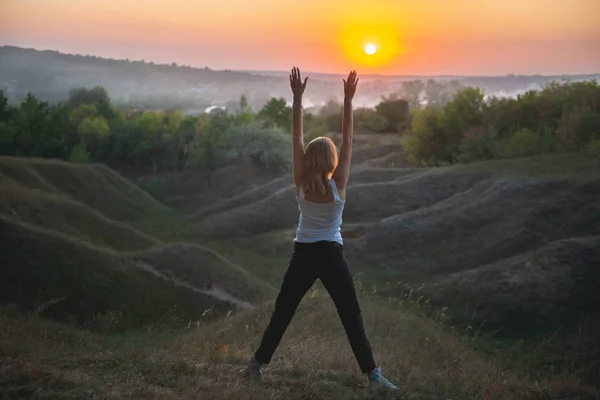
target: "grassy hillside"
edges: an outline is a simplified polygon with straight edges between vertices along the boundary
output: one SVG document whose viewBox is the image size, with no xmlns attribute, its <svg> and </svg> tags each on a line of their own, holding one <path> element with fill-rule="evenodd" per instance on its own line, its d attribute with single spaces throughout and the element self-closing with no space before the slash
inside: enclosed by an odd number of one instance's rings
<svg viewBox="0 0 600 400">
<path fill-rule="evenodd" d="M 141 189 L 110 169 L 101 165 L 88 165 L 74 164 L 58 161 L 27 158 L 5 157 L 0 156 L 0 182 L 17 183 L 27 188 L 63 195 L 94 209 L 110 219 L 118 220 L 131 221 L 164 211 L 165 207 Z"/>
<path fill-rule="evenodd" d="M 600 285 L 600 274 L 597 269 L 600 264 L 600 236 L 559 240 L 537 249 L 478 268 L 452 274 L 442 280 L 426 285 L 422 293 L 433 296 L 436 302 L 449 305 L 454 304 L 466 311 L 462 318 L 482 320 L 496 329 L 501 329 L 517 337 L 530 328 L 565 326 L 577 326 L 581 321 L 582 315 L 596 318 L 600 316 L 600 298 L 597 294 L 597 289 Z"/>
<path fill-rule="evenodd" d="M 271 364 L 267 369 L 265 383 L 244 382 L 237 374 L 252 353 L 268 320 L 270 307 L 247 311 L 204 326 L 185 325 L 173 333 L 131 333 L 104 337 L 36 319 L 23 320 L 0 315 L 0 362 L 4 366 L 0 372 L 0 396 L 7 399 L 29 398 L 34 399 L 56 398 L 69 399 L 94 397 L 108 399 L 296 399 L 374 399 L 365 393 L 365 379 L 360 374 L 331 300 L 318 291 L 303 301 Z M 479 341 L 473 338 L 462 338 L 444 329 L 441 322 L 424 317 L 412 306 L 362 296 L 361 301 L 369 334 L 377 361 L 401 388 L 401 398 L 417 400 L 482 399 L 494 400 L 593 399 L 600 394 L 593 387 L 583 384 L 571 373 L 552 378 L 540 377 L 525 365 L 508 367 L 506 360 L 521 351 L 517 348 L 488 357 L 474 349 Z"/>
<path fill-rule="evenodd" d="M 600 164 L 597 157 L 581 155 L 567 157 L 562 155 L 479 164 L 477 168 L 471 165 L 426 170 L 358 167 L 351 176 L 344 218 L 346 224 L 378 222 L 383 218 L 389 217 L 408 218 L 411 211 L 431 208 L 430 212 L 437 211 L 444 215 L 455 205 L 462 206 L 460 210 L 452 209 L 451 213 L 468 216 L 467 209 L 479 203 L 493 201 L 494 197 L 512 196 L 511 192 L 518 192 L 525 202 L 534 203 L 539 200 L 539 196 L 557 196 L 563 188 L 568 191 L 570 183 L 563 178 L 568 176 L 579 180 L 600 173 Z M 298 216 L 291 179 L 286 187 L 285 176 L 252 190 L 243 191 L 232 198 L 201 210 L 190 217 L 195 224 L 192 228 L 194 234 L 222 237 L 254 235 L 294 227 Z M 395 223 L 391 220 L 375 226 L 384 234 Z M 594 189 L 581 189 L 589 192 L 581 201 L 585 203 L 595 194 Z M 569 204 L 563 203 L 555 205 L 568 211 Z M 510 207 L 510 203 L 504 202 L 496 207 Z M 385 239 L 380 242 L 382 247 L 389 245 Z M 573 193 L 571 197 L 577 201 L 579 193 Z M 444 209 L 441 202 L 451 200 Z M 536 192 L 535 185 L 541 185 Z M 420 214 L 415 214 L 420 221 Z"/>
<path fill-rule="evenodd" d="M 258 303 L 273 298 L 276 294 L 275 290 L 270 288 L 261 281 L 242 268 L 210 249 L 196 245 L 186 244 L 172 244 L 132 254 L 127 257 L 131 260 L 150 267 L 164 276 L 182 282 L 190 286 L 214 293 L 215 297 L 224 299 L 231 298 L 233 302 L 250 303 Z"/>
<path fill-rule="evenodd" d="M 9 306 L 0 311 L 0 365 L 0 398 L 78 398 L 92 394 L 102 398 L 361 398 L 362 381 L 329 298 L 318 283 L 302 305 L 277 354 L 265 384 L 246 384 L 234 376 L 256 345 L 271 313 L 270 305 L 251 308 L 274 297 L 289 256 L 298 215 L 289 174 L 268 175 L 248 168 L 246 176 L 229 167 L 214 174 L 220 178 L 212 188 L 194 186 L 200 177 L 182 173 L 168 196 L 180 209 L 170 210 L 122 177 L 103 167 L 2 157 L 0 167 L 0 302 L 24 305 L 33 314 L 86 323 L 106 331 L 119 326 L 164 327 L 177 331 L 110 333 L 103 337 L 67 326 L 13 314 Z M 343 228 L 348 260 L 357 279 L 368 331 L 381 364 L 403 388 L 403 399 L 594 399 L 599 393 L 587 383 L 600 381 L 597 359 L 599 307 L 595 290 L 600 283 L 596 265 L 600 265 L 600 161 L 592 155 L 558 155 L 431 169 L 373 168 L 371 162 L 389 154 L 374 152 L 353 168 Z M 229 309 L 250 309 L 228 316 Z"/>
<path fill-rule="evenodd" d="M 131 227 L 129 223 L 171 214 L 165 207 L 139 188 L 108 168 L 95 165 L 79 165 L 54 161 L 1 157 L 0 162 L 0 234 L 2 241 L 0 254 L 2 302 L 11 302 L 30 310 L 51 299 L 63 299 L 52 307 L 49 316 L 90 323 L 103 314 L 120 313 L 124 327 L 154 322 L 168 315 L 199 319 L 204 312 L 211 309 L 215 315 L 223 314 L 233 309 L 249 307 L 273 296 L 273 289 L 216 253 L 201 246 L 181 243 L 166 245 L 158 239 Z"/>
<path fill-rule="evenodd" d="M 221 202 L 242 192 L 247 191 L 276 179 L 289 171 L 269 170 L 263 169 L 251 163 L 227 166 L 218 169 L 211 174 L 210 182 L 204 173 L 197 170 L 192 170 L 152 176 L 131 177 L 137 182 L 139 186 L 151 193 L 157 198 L 169 206 L 194 212 L 200 208 L 216 205 Z M 125 175 L 129 173 L 124 170 Z"/>
<path fill-rule="evenodd" d="M 154 322 L 166 316 L 198 320 L 207 309 L 211 309 L 217 315 L 242 307 L 271 295 L 271 289 L 250 276 L 239 272 L 239 268 L 211 252 L 197 247 L 173 246 L 141 253 L 121 254 L 98 248 L 58 233 L 24 224 L 0 217 L 0 262 L 2 266 L 0 285 L 1 302 L 16 303 L 28 309 L 37 307 L 46 300 L 63 299 L 50 307 L 47 314 L 62 319 L 73 319 L 81 323 L 91 322 L 99 315 L 107 313 L 120 313 L 120 322 L 127 326 L 137 325 Z M 167 269 L 160 259 L 178 260 L 180 264 Z M 231 283 L 233 291 L 228 291 Z"/>
<path fill-rule="evenodd" d="M 96 210 L 86 206 L 59 192 L 51 192 L 29 188 L 18 183 L 4 181 L 0 181 L 0 213 L 30 224 L 54 230 L 100 245 L 116 249 L 127 250 L 143 249 L 159 244 L 157 240 L 122 223 L 109 219 Z"/>
<path fill-rule="evenodd" d="M 366 233 L 367 246 L 360 255 L 365 261 L 376 262 L 380 271 L 397 271 L 400 267 L 404 276 L 415 278 L 428 278 L 477 267 L 533 249 L 555 240 L 577 236 L 600 235 L 600 180 L 596 179 L 582 182 L 559 179 L 499 179 L 480 183 L 468 192 L 457 195 L 432 206 L 393 216 L 367 226 Z"/>
<path fill-rule="evenodd" d="M 365 284 L 385 296 L 403 297 L 425 284 L 414 297 L 428 300 L 438 308 L 447 307 L 454 321 L 466 325 L 482 325 L 482 332 L 495 332 L 496 336 L 513 339 L 523 334 L 537 341 L 559 331 L 552 355 L 586 351 L 596 355 L 598 350 L 592 328 L 599 320 L 590 290 L 600 276 L 594 267 L 598 261 L 583 244 L 600 234 L 600 159 L 592 154 L 547 156 L 489 162 L 448 168 L 420 169 L 370 168 L 365 162 L 352 172 L 343 227 L 349 261 L 356 276 Z M 275 284 L 282 276 L 291 248 L 290 244 L 298 216 L 292 189 L 290 185 L 261 199 L 242 192 L 238 197 L 242 201 L 195 215 L 188 236 L 208 237 L 216 250 L 230 249 L 229 256 L 257 275 Z M 555 246 L 564 253 L 556 254 Z M 262 194 L 269 193 L 264 185 Z"/>
</svg>

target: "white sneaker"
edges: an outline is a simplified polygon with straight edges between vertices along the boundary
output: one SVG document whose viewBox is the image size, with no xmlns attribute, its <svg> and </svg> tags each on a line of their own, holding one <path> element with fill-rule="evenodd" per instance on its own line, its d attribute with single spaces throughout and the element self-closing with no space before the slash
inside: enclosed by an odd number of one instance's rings
<svg viewBox="0 0 600 400">
<path fill-rule="evenodd" d="M 368 382 L 368 388 L 367 388 L 369 392 L 395 392 L 399 390 L 397 386 L 393 384 L 384 377 L 380 368 L 378 367 L 368 375 L 369 384 Z"/>
<path fill-rule="evenodd" d="M 257 361 L 252 357 L 249 362 L 247 367 L 241 370 L 240 373 L 243 377 L 252 379 L 261 380 L 263 377 L 262 364 Z"/>
</svg>

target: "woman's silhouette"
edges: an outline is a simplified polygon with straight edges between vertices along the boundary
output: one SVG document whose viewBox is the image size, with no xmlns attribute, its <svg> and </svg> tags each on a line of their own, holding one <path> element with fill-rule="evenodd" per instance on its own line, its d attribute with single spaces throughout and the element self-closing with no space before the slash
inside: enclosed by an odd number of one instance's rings
<svg viewBox="0 0 600 400">
<path fill-rule="evenodd" d="M 275 308 L 258 349 L 243 372 L 246 377 L 262 378 L 262 366 L 269 363 L 301 300 L 316 280 L 320 279 L 333 300 L 344 327 L 353 352 L 363 373 L 368 375 L 368 389 L 372 391 L 399 389 L 384 377 L 374 361 L 371 348 L 363 326 L 362 316 L 349 266 L 344 257 L 341 227 L 352 153 L 353 127 L 352 101 L 357 87 L 358 80 L 356 72 L 352 71 L 344 81 L 344 99 L 342 129 L 342 140 L 339 158 L 334 143 L 328 137 L 319 137 L 313 140 L 304 149 L 302 122 L 302 97 L 309 78 L 302 80 L 299 68 L 293 68 L 289 78 L 293 96 L 293 175 L 300 215 L 292 256 L 275 304 Z"/>
</svg>

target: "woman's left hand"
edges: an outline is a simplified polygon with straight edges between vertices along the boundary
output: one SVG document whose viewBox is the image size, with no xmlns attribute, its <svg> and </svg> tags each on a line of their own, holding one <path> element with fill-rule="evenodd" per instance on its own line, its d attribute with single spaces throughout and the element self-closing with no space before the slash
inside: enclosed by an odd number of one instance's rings
<svg viewBox="0 0 600 400">
<path fill-rule="evenodd" d="M 297 67 L 294 67 L 290 75 L 290 85 L 295 99 L 296 98 L 301 98 L 304 92 L 307 83 L 308 77 L 306 77 L 302 82 L 300 71 Z"/>
</svg>

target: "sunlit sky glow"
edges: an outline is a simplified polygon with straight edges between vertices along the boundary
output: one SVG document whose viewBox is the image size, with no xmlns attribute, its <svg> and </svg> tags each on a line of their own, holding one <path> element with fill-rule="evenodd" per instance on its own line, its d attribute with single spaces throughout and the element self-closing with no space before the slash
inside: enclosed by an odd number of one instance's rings
<svg viewBox="0 0 600 400">
<path fill-rule="evenodd" d="M 342 72 L 352 68 L 368 73 L 433 75 L 444 74 L 477 75 L 587 73 L 600 73 L 600 0 L 374 0 L 353 2 L 346 0 L 305 0 L 299 3 L 280 0 L 222 0 L 211 2 L 198 0 L 0 0 L 0 44 L 6 44 L 115 58 L 139 59 L 221 69 L 286 70 L 293 64 L 306 70 L 328 72 Z M 377 53 L 370 56 L 363 51 L 368 42 L 377 45 Z"/>
</svg>

